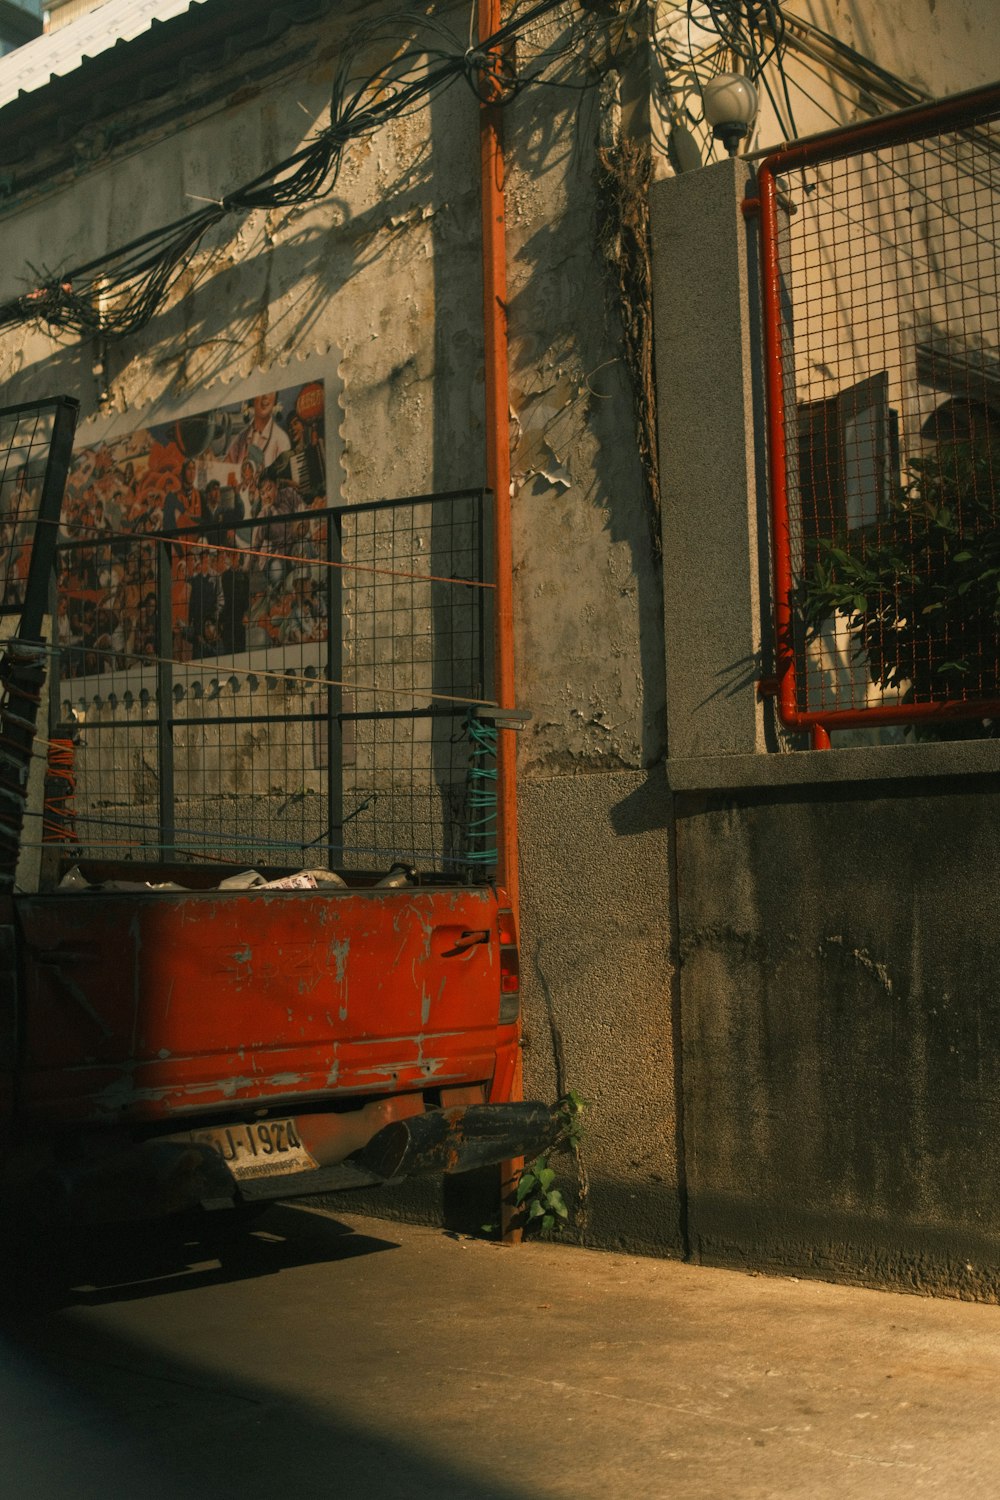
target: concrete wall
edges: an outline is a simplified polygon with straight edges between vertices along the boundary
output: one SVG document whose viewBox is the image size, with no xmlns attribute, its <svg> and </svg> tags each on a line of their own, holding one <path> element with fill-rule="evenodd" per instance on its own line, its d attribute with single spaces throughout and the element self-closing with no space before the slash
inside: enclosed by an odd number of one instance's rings
<svg viewBox="0 0 1000 1500">
<path fill-rule="evenodd" d="M 562 69 L 570 90 L 527 89 L 506 113 L 518 702 L 534 716 L 521 741 L 527 1089 L 549 1095 L 557 1085 L 552 1024 L 562 1033 L 566 1061 L 557 1081 L 592 1100 L 584 1158 L 591 1183 L 585 1231 L 593 1240 L 670 1251 L 678 1248 L 665 782 L 655 771 L 664 747 L 661 585 L 652 549 L 646 483 L 636 452 L 632 388 L 595 228 L 598 217 L 598 149 L 616 144 L 616 89 L 578 91 L 594 77 L 586 47 Z M 82 442 L 223 400 L 239 386 L 322 377 L 342 394 L 327 415 L 327 434 L 340 433 L 341 499 L 348 502 L 478 485 L 485 480 L 477 104 L 461 83 L 433 104 L 348 150 L 335 188 L 313 207 L 231 221 L 201 248 L 163 310 L 145 331 L 110 349 L 102 377 L 98 347 L 31 329 L 0 337 L 0 381 L 10 402 L 67 390 L 83 401 Z M 34 158 L 16 171 L 5 207 L 7 256 L 0 271 L 0 300 L 20 293 L 36 266 L 52 269 L 81 262 L 219 196 L 297 148 L 325 116 L 343 39 L 368 5 L 336 5 L 316 26 L 296 26 L 268 48 L 268 81 L 260 83 L 260 56 L 252 53 L 178 86 L 171 124 L 148 125 L 154 109 L 136 105 L 115 118 L 117 147 L 88 131 L 86 166 L 68 171 L 41 137 Z M 528 52 L 562 45 L 566 22 L 581 23 L 576 7 L 532 32 Z M 46 186 L 19 193 L 17 177 L 50 161 L 54 171 Z M 469 8 L 458 4 L 445 13 L 464 47 Z M 407 1213 L 435 1211 L 419 1196 L 394 1200 Z M 625 66 L 636 58 L 634 38 L 619 49 Z"/>
<path fill-rule="evenodd" d="M 582 1156 L 585 1176 L 573 1183 L 579 1237 L 586 1243 L 673 1255 L 683 1252 L 678 1146 L 677 1013 L 673 984 L 672 901 L 669 855 L 670 798 L 661 768 L 651 773 L 625 772 L 523 783 L 521 794 L 523 841 L 522 963 L 525 974 L 526 1094 L 547 1097 L 571 1085 L 588 1100 Z"/>
<path fill-rule="evenodd" d="M 328 433 L 341 432 L 344 454 L 342 496 L 345 502 L 481 483 L 482 400 L 478 274 L 475 108 L 470 94 L 454 90 L 426 113 L 398 123 L 349 154 L 331 196 L 306 209 L 229 220 L 198 252 L 164 310 L 146 330 L 108 352 L 109 418 L 123 433 L 207 395 L 254 380 L 262 371 L 338 368 L 351 397 L 327 414 Z M 240 66 L 220 69 L 211 104 L 191 81 L 179 90 L 173 128 L 145 131 L 142 110 L 134 108 L 120 129 L 132 131 L 129 147 L 106 152 L 80 172 L 57 176 L 47 189 L 7 201 L 7 235 L 18 251 L 4 262 L 0 298 L 18 294 L 35 268 L 77 264 L 212 199 L 297 149 L 326 117 L 338 48 L 351 19 L 351 7 L 341 7 L 313 30 L 295 27 L 272 52 L 272 87 L 248 89 Z M 6 336 L 0 347 L 0 375 L 11 398 L 24 399 L 65 387 L 83 401 L 81 441 L 107 430 L 98 402 L 94 347 L 33 332 Z"/>
<path fill-rule="evenodd" d="M 670 919 L 669 806 L 660 764 L 665 744 L 662 585 L 651 547 L 647 493 L 634 439 L 633 393 L 608 273 L 595 230 L 602 213 L 598 152 L 613 160 L 620 138 L 619 92 L 628 93 L 641 41 L 624 38 L 621 59 L 623 89 L 519 97 L 504 119 L 509 154 L 508 259 L 515 499 L 513 512 L 518 696 L 534 715 L 520 744 L 523 984 L 526 1034 L 525 1088 L 530 1097 L 576 1088 L 586 1100 L 583 1183 L 574 1184 L 580 1236 L 589 1242 L 676 1255 L 680 1250 Z M 557 46 L 560 23 L 553 23 L 537 39 Z"/>
<path fill-rule="evenodd" d="M 756 679 L 770 674 L 767 628 L 759 607 L 769 597 L 759 355 L 753 315 L 754 241 L 736 207 L 745 185 L 746 166 L 732 162 L 656 184 L 652 199 L 661 464 L 664 496 L 668 748 L 667 777 L 674 797 L 684 1212 L 690 1254 L 706 1262 L 995 1300 L 1000 1229 L 994 1144 L 1000 1095 L 996 1085 L 996 818 L 1000 744 L 996 740 L 808 751 L 794 746 L 756 700 Z M 942 69 L 940 88 L 976 83 L 985 65 L 980 57 L 963 80 Z M 934 61 L 926 51 L 924 77 L 934 86 Z"/>
<path fill-rule="evenodd" d="M 679 805 L 677 847 L 682 964 L 680 982 L 684 1053 L 684 1121 L 691 1253 L 707 1263 L 747 1266 L 994 1300 L 1000 1291 L 1000 1175 L 994 1147 L 1000 1122 L 997 908 L 996 777 L 933 780 L 776 787 L 682 796 Z"/>
<path fill-rule="evenodd" d="M 526 1089 L 544 1095 L 572 1086 L 589 1099 L 580 1234 L 593 1243 L 678 1254 L 684 1249 L 685 1170 L 677 1139 L 683 1074 L 693 1241 L 702 1257 L 904 1282 L 923 1255 L 935 1285 L 958 1287 L 990 1246 L 990 1052 L 976 1026 L 989 1029 L 992 942 L 985 905 L 993 803 L 988 783 L 968 779 L 919 787 L 927 757 L 879 773 L 907 787 L 902 795 L 863 789 L 877 762 L 851 762 L 842 774 L 863 788 L 843 793 L 808 770 L 780 772 L 810 789 L 759 791 L 763 764 L 808 768 L 816 757 L 774 753 L 755 699 L 761 574 L 747 563 L 759 518 L 760 451 L 748 444 L 750 325 L 738 316 L 702 404 L 701 479 L 711 484 L 712 567 L 692 507 L 705 499 L 685 464 L 682 379 L 699 357 L 698 328 L 679 329 L 739 300 L 740 290 L 694 296 L 681 280 L 658 282 L 668 610 L 649 539 L 649 500 L 636 449 L 632 387 L 597 226 L 606 207 L 597 153 L 613 156 L 642 41 L 624 32 L 616 56 L 623 89 L 524 90 L 506 112 L 517 696 L 534 717 L 520 742 Z M 123 430 L 287 366 L 319 374 L 335 363 L 343 394 L 326 422 L 341 433 L 344 501 L 481 484 L 484 476 L 476 103 L 459 88 L 349 151 L 334 192 L 314 207 L 232 223 L 200 252 L 166 308 L 143 334 L 110 351 L 108 418 Z M 197 79 L 179 86 L 172 123 L 151 128 L 141 105 L 126 113 L 117 147 L 87 136 L 88 163 L 23 194 L 12 175 L 0 299 L 22 291 L 30 267 L 77 263 L 225 192 L 296 148 L 325 115 L 339 48 L 365 6 L 338 6 L 313 27 L 296 27 L 269 50 L 267 82 L 249 87 L 241 60 L 222 67 L 213 99 Z M 67 390 L 83 400 L 86 440 L 99 413 L 96 348 L 30 331 L 0 338 L 0 379 L 10 401 Z M 698 634 L 714 590 L 724 651 L 704 661 Z M 535 29 L 530 46 L 558 48 L 569 9 Z M 665 776 L 664 618 L 672 697 L 671 747 Z M 437 1213 L 435 1199 L 411 1193 L 394 1199 L 400 1213 Z M 972 745 L 950 772 L 994 770 Z M 743 278 L 739 255 L 715 241 L 718 264 Z M 564 82 L 593 82 L 586 48 Z M 933 27 L 924 34 L 929 85 L 939 50 Z M 671 829 L 673 798 L 681 797 L 676 866 Z M 32 170 L 57 148 L 41 138 Z M 446 10 L 464 35 L 467 6 Z M 924 965 L 915 983 L 915 931 Z"/>
</svg>

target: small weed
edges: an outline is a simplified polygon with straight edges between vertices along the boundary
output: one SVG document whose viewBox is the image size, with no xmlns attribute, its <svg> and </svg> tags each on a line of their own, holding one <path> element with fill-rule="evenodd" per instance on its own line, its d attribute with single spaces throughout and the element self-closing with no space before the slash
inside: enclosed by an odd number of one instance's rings
<svg viewBox="0 0 1000 1500">
<path fill-rule="evenodd" d="M 559 1138 L 552 1150 L 536 1158 L 522 1172 L 516 1192 L 515 1201 L 524 1214 L 524 1229 L 526 1234 L 536 1234 L 541 1238 L 550 1238 L 569 1223 L 569 1211 L 561 1190 L 555 1186 L 557 1173 L 550 1163 L 550 1156 L 557 1150 L 570 1150 L 576 1156 L 583 1136 L 582 1117 L 586 1103 L 577 1091 L 571 1089 L 556 1102 L 561 1126 Z"/>
<path fill-rule="evenodd" d="M 543 1238 L 551 1235 L 557 1228 L 568 1222 L 569 1212 L 561 1191 L 553 1185 L 557 1175 L 554 1169 L 549 1166 L 547 1157 L 541 1155 L 522 1172 L 517 1188 L 515 1201 L 525 1212 L 525 1233 L 537 1232 Z"/>
<path fill-rule="evenodd" d="M 536 1158 L 524 1168 L 519 1178 L 514 1203 L 522 1212 L 524 1233 L 548 1239 L 569 1222 L 569 1210 L 560 1189 L 554 1186 L 558 1174 L 549 1164 L 550 1156 L 559 1151 L 570 1150 L 577 1157 L 584 1132 L 581 1118 L 587 1103 L 577 1091 L 571 1089 L 558 1100 L 555 1107 L 560 1126 L 559 1135 L 550 1150 Z M 499 1233 L 499 1225 L 494 1222 L 481 1224 L 481 1233 L 493 1237 Z M 583 1177 L 582 1161 L 578 1165 Z"/>
</svg>

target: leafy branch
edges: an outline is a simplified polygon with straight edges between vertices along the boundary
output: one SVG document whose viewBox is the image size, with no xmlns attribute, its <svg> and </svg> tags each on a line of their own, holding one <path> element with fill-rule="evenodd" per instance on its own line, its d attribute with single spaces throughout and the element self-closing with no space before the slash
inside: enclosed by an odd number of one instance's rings
<svg viewBox="0 0 1000 1500">
<path fill-rule="evenodd" d="M 884 688 L 904 688 L 904 702 L 933 702 L 957 698 L 984 699 L 1000 697 L 1000 520 L 997 515 L 993 449 L 988 441 L 943 443 L 932 453 L 911 461 L 909 482 L 893 500 L 889 513 L 876 523 L 816 541 L 813 560 L 799 589 L 798 604 L 810 640 L 816 638 L 827 618 L 840 613 L 855 636 L 859 655 L 863 650 L 872 682 Z"/>
</svg>

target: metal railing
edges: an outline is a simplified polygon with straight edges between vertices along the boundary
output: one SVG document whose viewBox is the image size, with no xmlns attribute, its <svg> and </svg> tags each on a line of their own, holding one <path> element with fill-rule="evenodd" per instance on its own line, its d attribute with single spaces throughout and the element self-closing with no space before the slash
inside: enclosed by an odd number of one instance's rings
<svg viewBox="0 0 1000 1500">
<path fill-rule="evenodd" d="M 958 720 L 987 722 L 1000 716 L 1000 302 L 996 242 L 1000 213 L 1000 89 L 999 85 L 801 142 L 766 157 L 758 171 L 776 666 L 773 690 L 784 725 L 811 733 L 813 746 L 825 748 L 836 730 Z"/>
<path fill-rule="evenodd" d="M 93 527 L 57 548 L 57 669 L 52 675 L 52 743 L 59 746 L 65 774 L 46 805 L 45 840 L 89 860 L 382 870 L 399 861 L 427 872 L 487 876 L 495 857 L 495 819 L 491 805 L 493 612 L 490 496 L 480 489 L 198 526 L 154 535 L 96 533 Z"/>
</svg>

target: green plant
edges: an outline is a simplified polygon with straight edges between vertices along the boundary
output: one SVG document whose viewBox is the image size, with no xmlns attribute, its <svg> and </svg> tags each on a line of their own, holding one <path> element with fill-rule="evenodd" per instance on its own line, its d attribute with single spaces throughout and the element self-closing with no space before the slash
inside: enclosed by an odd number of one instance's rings
<svg viewBox="0 0 1000 1500">
<path fill-rule="evenodd" d="M 875 685 L 905 688 L 904 701 L 933 702 L 955 697 L 999 698 L 997 635 L 1000 618 L 1000 519 L 997 514 L 993 448 L 989 442 L 953 442 L 911 462 L 909 483 L 894 497 L 888 517 L 836 537 L 818 539 L 797 600 L 810 640 L 818 634 L 824 621 L 839 612 L 848 621 Z"/>
<path fill-rule="evenodd" d="M 543 1237 L 547 1237 L 568 1221 L 569 1212 L 561 1191 L 554 1185 L 557 1174 L 548 1164 L 548 1156 L 541 1156 L 524 1169 L 518 1183 L 515 1202 L 525 1213 L 524 1226 L 526 1232 L 537 1232 Z"/>
<path fill-rule="evenodd" d="M 549 1238 L 569 1223 L 569 1211 L 561 1190 L 556 1186 L 557 1172 L 550 1164 L 550 1157 L 557 1150 L 569 1150 L 577 1154 L 583 1135 L 582 1117 L 586 1103 L 577 1091 L 571 1089 L 557 1101 L 556 1111 L 560 1121 L 560 1136 L 551 1151 L 538 1157 L 524 1169 L 518 1183 L 514 1201 L 524 1214 L 525 1234 L 537 1234 L 542 1238 Z"/>
</svg>

